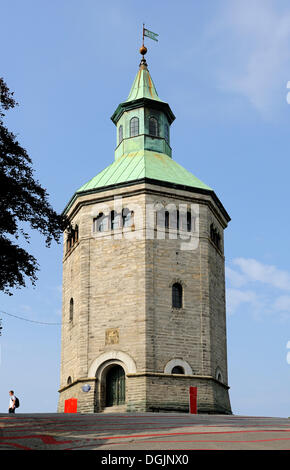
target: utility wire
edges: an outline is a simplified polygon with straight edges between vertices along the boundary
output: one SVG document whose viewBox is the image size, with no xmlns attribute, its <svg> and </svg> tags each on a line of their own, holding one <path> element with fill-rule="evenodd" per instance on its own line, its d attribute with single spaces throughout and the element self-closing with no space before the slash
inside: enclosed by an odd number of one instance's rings
<svg viewBox="0 0 290 470">
<path fill-rule="evenodd" d="M 0 310 L 0 313 L 2 313 L 9 316 L 25 321 L 39 324 L 46 325 L 60 325 L 63 323 L 61 322 L 57 322 L 53 323 L 47 322 L 43 322 L 35 320 L 29 319 L 16 315 Z M 63 322 L 66 323 L 68 322 Z"/>
</svg>

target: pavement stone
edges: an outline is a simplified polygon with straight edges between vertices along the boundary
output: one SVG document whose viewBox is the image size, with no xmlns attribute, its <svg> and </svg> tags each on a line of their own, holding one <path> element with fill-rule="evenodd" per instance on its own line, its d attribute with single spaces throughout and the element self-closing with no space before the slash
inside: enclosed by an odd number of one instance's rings
<svg viewBox="0 0 290 470">
<path fill-rule="evenodd" d="M 101 414 L 24 414 L 18 413 L 14 415 L 0 414 L 0 450 L 109 450 L 113 451 L 152 450 L 290 450 L 290 420 L 286 418 L 237 416 L 233 415 L 194 415 L 179 413 L 139 413 L 121 414 L 115 413 Z"/>
</svg>

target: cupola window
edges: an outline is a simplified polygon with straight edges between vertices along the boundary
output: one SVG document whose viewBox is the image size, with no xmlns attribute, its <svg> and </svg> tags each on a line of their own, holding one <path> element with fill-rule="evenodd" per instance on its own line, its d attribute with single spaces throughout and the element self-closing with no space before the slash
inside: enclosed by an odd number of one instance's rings
<svg viewBox="0 0 290 470">
<path fill-rule="evenodd" d="M 164 132 L 165 136 L 165 140 L 169 143 L 169 128 L 168 124 L 165 124 Z"/>
<path fill-rule="evenodd" d="M 150 117 L 149 122 L 149 134 L 152 136 L 158 136 L 158 122 L 156 118 L 154 117 Z"/>
<path fill-rule="evenodd" d="M 119 142 L 120 144 L 123 140 L 123 125 L 120 125 L 119 128 Z"/>
<path fill-rule="evenodd" d="M 133 137 L 139 135 L 139 119 L 137 117 L 133 117 L 130 121 L 130 137 Z"/>
</svg>

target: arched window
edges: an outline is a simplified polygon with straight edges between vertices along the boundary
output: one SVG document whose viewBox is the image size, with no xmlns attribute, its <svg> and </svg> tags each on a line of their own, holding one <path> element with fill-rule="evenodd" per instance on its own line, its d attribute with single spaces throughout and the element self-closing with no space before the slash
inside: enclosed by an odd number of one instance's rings
<svg viewBox="0 0 290 470">
<path fill-rule="evenodd" d="M 101 232 L 105 231 L 106 227 L 106 219 L 105 215 L 102 212 L 98 214 L 98 215 L 94 220 L 94 231 Z"/>
<path fill-rule="evenodd" d="M 169 128 L 168 124 L 165 124 L 164 131 L 165 139 L 169 144 Z"/>
<path fill-rule="evenodd" d="M 79 236 L 79 232 L 77 224 L 73 230 L 72 228 L 68 234 L 66 242 L 66 248 L 67 252 L 69 251 L 78 240 Z"/>
<path fill-rule="evenodd" d="M 119 143 L 121 143 L 123 139 L 123 125 L 120 125 L 119 128 Z"/>
<path fill-rule="evenodd" d="M 139 119 L 137 117 L 133 117 L 130 121 L 130 137 L 133 137 L 138 135 L 139 133 Z"/>
<path fill-rule="evenodd" d="M 76 225 L 74 230 L 73 231 L 73 243 L 77 242 L 78 240 L 79 231 L 78 229 L 78 225 Z"/>
<path fill-rule="evenodd" d="M 134 213 L 127 208 L 124 208 L 122 212 L 122 223 L 123 227 L 128 227 L 132 225 L 133 223 L 133 217 Z"/>
<path fill-rule="evenodd" d="M 183 367 L 179 366 L 175 366 L 175 368 L 174 366 L 171 373 L 174 374 L 183 374 L 185 373 Z"/>
<path fill-rule="evenodd" d="M 149 120 L 149 134 L 152 136 L 157 136 L 159 135 L 158 130 L 158 122 L 156 118 L 154 117 L 150 117 Z"/>
<path fill-rule="evenodd" d="M 67 380 L 67 385 L 70 385 L 72 383 L 72 379 L 70 375 Z"/>
<path fill-rule="evenodd" d="M 213 224 L 211 224 L 210 227 L 210 237 L 212 241 L 216 246 L 216 247 L 220 249 L 220 245 L 221 237 L 219 231 L 215 228 Z"/>
<path fill-rule="evenodd" d="M 74 309 L 74 302 L 72 297 L 70 300 L 69 316 L 69 320 L 72 322 L 73 321 Z"/>
<path fill-rule="evenodd" d="M 223 382 L 223 378 L 222 373 L 219 367 L 217 367 L 216 372 L 216 380 L 217 380 L 221 382 Z"/>
<path fill-rule="evenodd" d="M 165 211 L 163 207 L 159 210 L 157 210 L 156 217 L 156 225 L 159 227 L 166 228 L 164 229 L 169 229 L 169 211 Z"/>
<path fill-rule="evenodd" d="M 178 308 L 178 309 L 182 308 L 182 285 L 179 283 L 174 283 L 172 287 L 172 307 L 174 308 Z"/>
</svg>

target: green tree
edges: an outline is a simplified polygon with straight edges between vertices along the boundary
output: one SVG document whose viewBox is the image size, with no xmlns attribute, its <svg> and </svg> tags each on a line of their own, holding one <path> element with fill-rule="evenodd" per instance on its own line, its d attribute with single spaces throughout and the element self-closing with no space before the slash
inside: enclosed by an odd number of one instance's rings
<svg viewBox="0 0 290 470">
<path fill-rule="evenodd" d="M 66 219 L 54 211 L 49 202 L 47 192 L 33 176 L 32 162 L 26 151 L 18 142 L 16 136 L 5 127 L 3 119 L 6 111 L 18 105 L 4 80 L 0 77 L 0 290 L 10 295 L 13 288 L 20 288 L 26 286 L 27 278 L 35 285 L 39 266 L 36 259 L 23 248 L 19 246 L 17 241 L 21 235 L 29 243 L 30 236 L 24 229 L 26 224 L 38 231 L 45 237 L 46 246 L 50 247 L 52 239 L 59 243 L 63 231 L 67 225 Z"/>
</svg>

